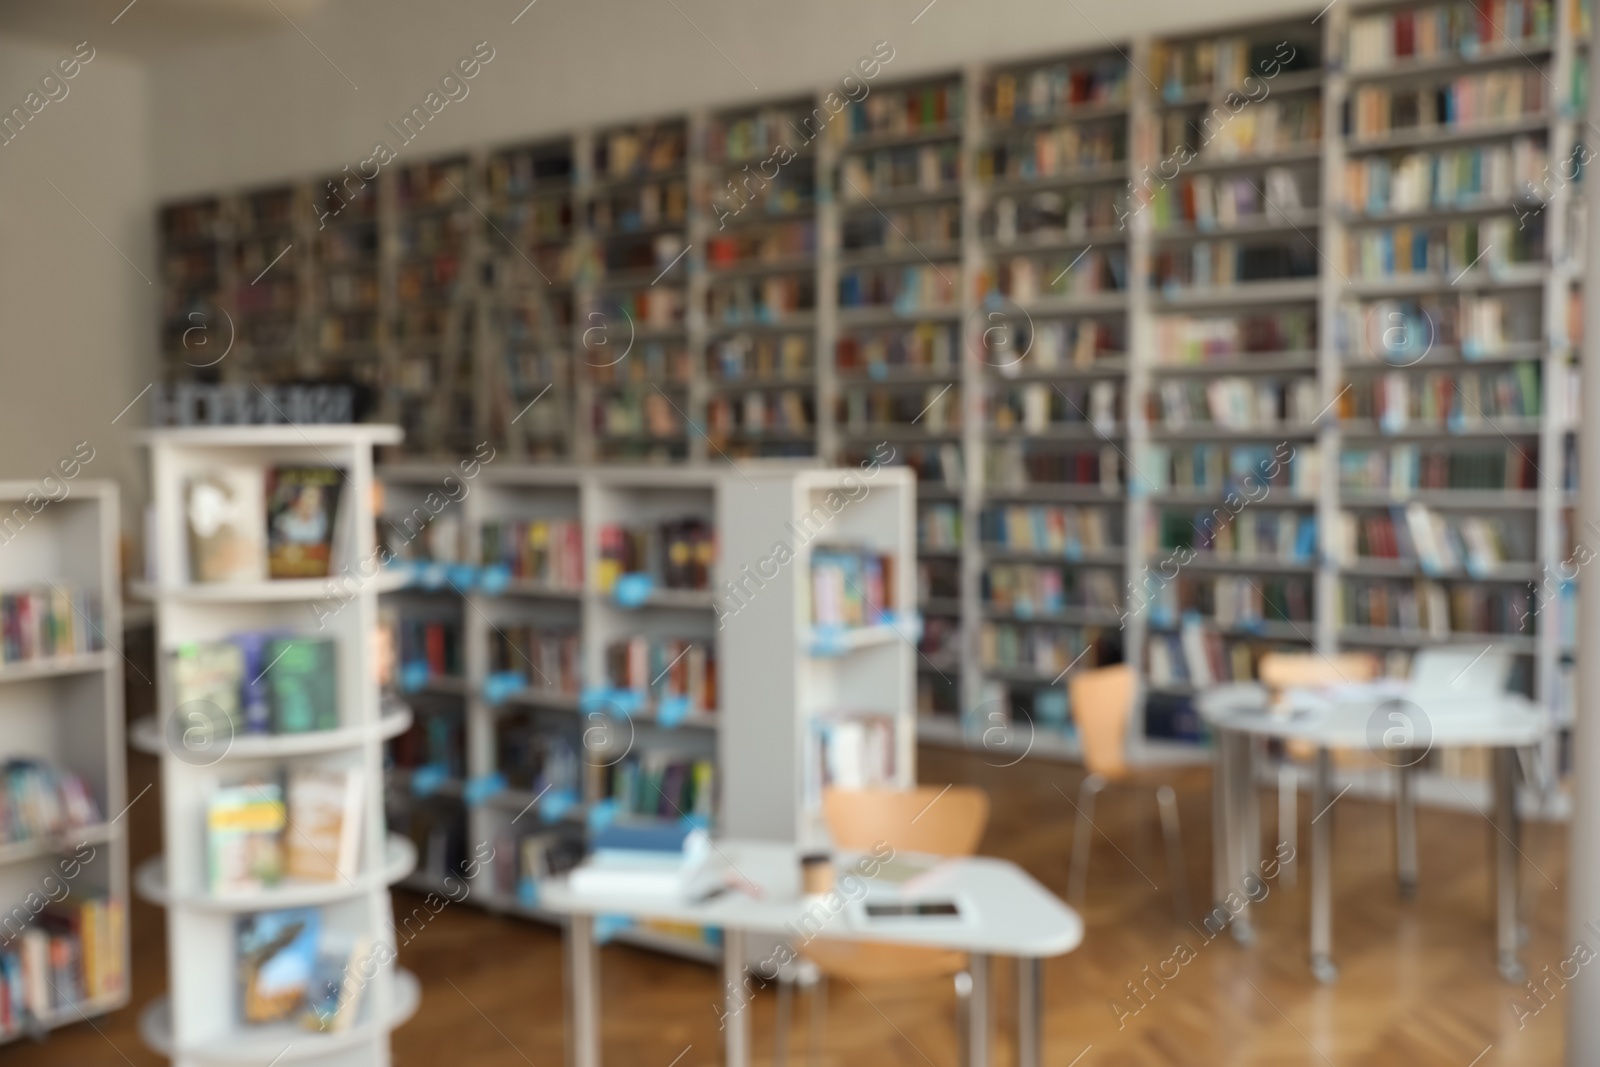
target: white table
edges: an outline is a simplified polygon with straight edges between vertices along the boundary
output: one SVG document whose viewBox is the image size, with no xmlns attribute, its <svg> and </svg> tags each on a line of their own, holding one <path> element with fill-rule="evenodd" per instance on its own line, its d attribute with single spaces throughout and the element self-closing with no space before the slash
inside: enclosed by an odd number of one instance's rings
<svg viewBox="0 0 1600 1067">
<path fill-rule="evenodd" d="M 818 937 L 962 950 L 971 955 L 973 1017 L 970 1038 L 972 1067 L 988 1065 L 991 1023 L 988 984 L 990 956 L 1012 956 L 1018 959 L 1018 1042 L 1020 1067 L 1038 1067 L 1042 1059 L 1040 960 L 1074 950 L 1083 938 L 1081 917 L 1015 864 L 994 858 L 974 857 L 951 861 L 929 876 L 922 898 L 957 898 L 969 913 L 959 922 L 924 921 L 862 930 L 849 907 L 833 915 L 815 899 L 800 897 L 798 852 L 790 845 L 728 840 L 715 842 L 715 851 L 739 875 L 763 889 L 760 898 L 733 889 L 703 904 L 662 898 L 576 896 L 561 877 L 541 885 L 540 906 L 567 915 L 567 954 L 574 1067 L 600 1067 L 598 964 L 593 917 L 612 914 L 721 927 L 723 934 L 725 1008 L 725 1061 L 728 1067 L 745 1067 L 750 1061 L 749 1007 L 739 1000 L 746 963 L 745 934 L 753 933 L 790 938 L 809 917 Z M 817 927 L 818 906 L 827 918 Z"/>
<path fill-rule="evenodd" d="M 1537 745 L 1549 732 L 1549 724 L 1537 705 L 1517 694 L 1405 692 L 1401 698 L 1371 696 L 1331 703 L 1308 697 L 1285 712 L 1268 712 L 1268 692 L 1256 682 L 1218 686 L 1201 693 L 1196 707 L 1215 732 L 1218 758 L 1214 778 L 1214 892 L 1219 904 L 1232 892 L 1244 899 L 1241 880 L 1257 870 L 1260 861 L 1259 808 L 1253 760 L 1258 738 L 1307 742 L 1317 749 L 1312 794 L 1310 934 L 1312 972 L 1326 983 L 1338 975 L 1332 959 L 1332 875 L 1331 750 L 1348 748 L 1386 753 L 1398 772 L 1397 811 L 1398 876 L 1403 894 L 1414 890 L 1417 865 L 1412 770 L 1425 748 L 1482 747 L 1494 749 L 1493 772 L 1498 966 L 1505 979 L 1519 983 L 1523 976 L 1518 950 L 1515 778 L 1517 750 Z M 1246 905 L 1233 921 L 1235 936 L 1245 943 L 1253 938 Z"/>
</svg>

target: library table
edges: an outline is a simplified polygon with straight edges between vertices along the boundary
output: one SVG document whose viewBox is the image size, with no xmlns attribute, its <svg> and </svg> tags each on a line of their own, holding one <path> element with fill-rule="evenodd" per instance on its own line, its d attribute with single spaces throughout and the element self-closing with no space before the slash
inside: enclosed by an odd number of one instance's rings
<svg viewBox="0 0 1600 1067">
<path fill-rule="evenodd" d="M 1539 706 L 1519 694 L 1404 690 L 1385 694 L 1374 687 L 1344 696 L 1289 690 L 1284 711 L 1270 711 L 1267 689 L 1254 682 L 1219 685 L 1200 693 L 1196 707 L 1216 736 L 1217 754 L 1213 783 L 1214 893 L 1219 908 L 1229 912 L 1238 941 L 1251 941 L 1245 878 L 1261 879 L 1259 809 L 1253 757 L 1259 738 L 1308 743 L 1316 752 L 1312 788 L 1310 928 L 1311 967 L 1319 981 L 1332 982 L 1338 974 L 1332 959 L 1332 804 L 1332 751 L 1336 749 L 1376 752 L 1399 771 L 1397 834 L 1399 873 L 1403 890 L 1416 882 L 1413 768 L 1430 748 L 1479 747 L 1493 749 L 1491 824 L 1495 830 L 1497 959 L 1500 972 L 1508 981 L 1521 982 L 1517 901 L 1519 823 L 1514 799 L 1518 751 L 1537 745 L 1551 728 Z"/>
<path fill-rule="evenodd" d="M 810 936 L 968 951 L 973 982 L 969 1063 L 974 1067 L 989 1065 L 991 1019 L 988 982 L 991 956 L 1014 956 L 1018 963 L 1018 1043 L 1020 1067 L 1037 1067 L 1042 1062 L 1041 959 L 1073 951 L 1083 939 L 1083 924 L 1078 914 L 1013 863 L 985 856 L 946 860 L 925 877 L 915 899 L 955 899 L 964 910 L 961 920 L 894 921 L 865 930 L 851 905 L 833 912 L 818 898 L 799 895 L 799 852 L 792 845 L 722 839 L 712 849 L 735 875 L 759 891 L 730 890 L 702 903 L 657 896 L 577 896 L 562 877 L 541 883 L 540 906 L 566 916 L 567 969 L 571 996 L 569 1022 L 575 1067 L 600 1067 L 600 1032 L 597 947 L 593 928 L 596 915 L 620 915 L 717 927 L 723 931 L 725 1063 L 730 1067 L 746 1067 L 750 1062 L 750 1006 L 741 999 L 745 989 L 746 934 L 769 935 L 799 943 Z"/>
</svg>

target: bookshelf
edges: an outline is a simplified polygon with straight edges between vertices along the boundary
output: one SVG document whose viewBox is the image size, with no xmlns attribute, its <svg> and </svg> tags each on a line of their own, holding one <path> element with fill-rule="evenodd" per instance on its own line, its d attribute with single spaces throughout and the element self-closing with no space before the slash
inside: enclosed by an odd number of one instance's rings
<svg viewBox="0 0 1600 1067">
<path fill-rule="evenodd" d="M 0 1027 L 0 1044 L 109 1013 L 128 1004 L 130 967 L 127 928 L 129 900 L 125 770 L 122 660 L 114 645 L 121 640 L 117 490 L 110 481 L 72 481 L 70 494 L 36 508 L 43 498 L 39 484 L 0 482 L 0 499 L 7 516 L 5 552 L 0 553 L 0 609 L 5 615 L 7 637 L 0 664 L 1 755 L 12 797 L 48 792 L 65 810 L 52 816 L 16 814 L 0 843 L 0 903 L 6 908 L 0 954 L 18 957 L 42 998 L 12 1007 Z M 28 956 L 41 931 L 46 938 L 72 936 L 94 987 L 64 990 Z M 88 927 L 62 928 L 55 919 L 82 920 L 81 907 L 92 900 L 101 908 Z M 91 807 L 67 808 L 68 790 L 82 786 Z M 61 902 L 40 912 L 42 897 Z"/>
<path fill-rule="evenodd" d="M 298 1057 L 338 1057 L 340 1062 L 387 1063 L 389 1032 L 410 1017 L 420 1000 L 417 980 L 393 964 L 394 927 L 388 887 L 408 875 L 418 857 L 408 841 L 387 831 L 382 802 L 382 745 L 409 727 L 411 711 L 381 697 L 377 607 L 379 591 L 396 584 L 384 573 L 340 587 L 333 580 L 304 577 L 203 583 L 190 579 L 189 490 L 201 480 L 283 464 L 338 468 L 342 485 L 330 530 L 334 572 L 347 563 L 357 575 L 376 557 L 372 505 L 374 446 L 398 444 L 400 432 L 390 425 L 241 427 L 148 431 L 141 440 L 151 452 L 156 569 L 135 591 L 156 605 L 160 657 L 157 718 L 133 724 L 132 743 L 161 757 L 165 854 L 141 865 L 134 878 L 140 894 L 167 908 L 169 991 L 141 1011 L 140 1034 L 150 1047 L 181 1065 L 227 1061 L 267 1062 L 292 1047 Z M 281 775 L 289 776 L 290 834 L 308 832 L 296 819 L 295 775 L 311 772 L 355 773 L 361 796 L 354 821 L 342 828 L 353 863 L 324 878 L 287 878 L 222 889 L 211 873 L 219 842 L 208 842 L 208 811 L 227 786 L 267 788 Z M 216 713 L 189 727 L 197 699 L 175 707 L 178 665 L 172 654 L 248 632 L 328 637 L 337 679 L 328 702 L 338 717 L 323 729 L 234 732 L 216 704 Z M 246 1025 L 238 940 L 246 924 L 291 907 L 311 909 L 325 945 L 365 976 L 362 999 L 348 1026 L 306 1029 L 298 1019 Z M 276 676 L 286 649 L 256 677 Z M 249 528 L 249 509 L 232 517 Z"/>
<path fill-rule="evenodd" d="M 1075 744 L 1063 720 L 1061 670 L 1120 652 L 1148 680 L 1147 732 L 1189 743 L 1190 656 L 1214 658 L 1219 677 L 1246 671 L 1269 648 L 1377 650 L 1399 671 L 1417 646 L 1480 635 L 1519 648 L 1518 684 L 1570 718 L 1572 585 L 1553 576 L 1574 554 L 1572 505 L 1581 175 L 1574 177 L 1587 16 L 1579 3 L 1527 2 L 1521 27 L 1500 25 L 1514 5 L 1385 1 L 1149 36 L 1083 50 L 1001 58 L 905 79 L 889 64 L 864 98 L 834 115 L 826 94 L 707 108 L 471 154 L 488 215 L 509 234 L 529 197 L 549 200 L 541 237 L 519 236 L 552 281 L 536 314 L 507 279 L 529 265 L 479 219 L 484 247 L 510 264 L 487 283 L 493 323 L 520 321 L 526 348 L 578 353 L 571 382 L 535 360 L 510 387 L 479 385 L 473 425 L 512 457 L 723 464 L 725 457 L 809 456 L 848 467 L 880 452 L 916 471 L 920 593 L 919 722 L 929 738 L 977 746 L 997 715 L 1036 727 L 1035 752 L 1072 756 Z M 215 286 L 228 257 L 203 253 L 231 235 L 239 193 L 168 207 L 169 318 Z M 1415 520 L 1450 542 L 1471 517 L 1473 543 L 1495 546 L 1458 566 L 1426 563 L 1382 540 Z M 1405 595 L 1446 623 L 1382 627 L 1350 622 Z M 1525 631 L 1483 626 L 1532 583 L 1551 587 Z M 1233 515 L 1228 491 L 1265 461 L 1267 494 Z M 1195 553 L 1160 597 L 1144 586 L 1178 550 Z M 394 228 L 397 177 L 378 181 L 379 230 Z M 1466 122 L 1440 122 L 1428 111 L 1443 92 Z M 1420 267 L 1398 275 L 1385 267 L 1399 253 Z M 416 436 L 416 451 L 437 456 L 444 445 Z M 483 328 L 501 346 L 514 327 Z"/>
</svg>

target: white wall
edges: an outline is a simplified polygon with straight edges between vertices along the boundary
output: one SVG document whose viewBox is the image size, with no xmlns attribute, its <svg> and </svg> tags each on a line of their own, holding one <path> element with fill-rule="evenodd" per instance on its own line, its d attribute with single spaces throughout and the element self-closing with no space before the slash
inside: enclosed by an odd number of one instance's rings
<svg viewBox="0 0 1600 1067">
<path fill-rule="evenodd" d="M 948 68 L 975 60 L 1097 45 L 1143 33 L 1303 12 L 1308 22 L 1321 6 L 1271 0 L 1213 0 L 1205 5 L 1167 0 L 938 0 L 922 15 L 926 0 L 540 0 L 511 24 L 527 0 L 329 0 L 322 11 L 275 35 L 247 43 L 193 49 L 153 68 L 155 187 L 161 198 L 311 174 L 364 160 L 380 136 L 401 148 L 383 124 L 400 119 L 475 42 L 487 40 L 496 52 L 464 100 L 448 105 L 400 157 L 419 160 L 446 150 L 710 104 L 744 102 L 833 84 L 878 41 L 887 40 L 897 52 L 883 79 Z"/>
<path fill-rule="evenodd" d="M 81 440 L 90 442 L 96 454 L 79 477 L 116 477 L 133 493 L 142 483 L 143 457 L 129 446 L 128 433 L 146 424 L 148 395 L 114 426 L 111 422 L 153 378 L 159 282 L 152 255 L 153 225 L 145 68 L 115 56 L 93 39 L 94 57 L 67 85 L 67 96 L 45 105 L 0 152 L 0 478 L 38 481 Z M 19 106 L 57 61 L 72 54 L 72 44 L 0 42 L 0 114 Z"/>
</svg>

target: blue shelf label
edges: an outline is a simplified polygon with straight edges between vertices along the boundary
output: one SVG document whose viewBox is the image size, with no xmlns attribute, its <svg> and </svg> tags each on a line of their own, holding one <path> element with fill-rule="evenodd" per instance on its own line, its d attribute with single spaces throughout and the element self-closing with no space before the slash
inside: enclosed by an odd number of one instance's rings
<svg viewBox="0 0 1600 1067">
<path fill-rule="evenodd" d="M 451 563 L 446 566 L 446 574 L 448 583 L 457 590 L 464 593 L 469 591 L 476 585 L 478 570 L 473 565 L 464 563 Z"/>
<path fill-rule="evenodd" d="M 418 574 L 419 583 L 426 588 L 436 590 L 444 587 L 448 579 L 448 568 L 444 563 L 426 562 L 420 566 Z"/>
<path fill-rule="evenodd" d="M 654 590 L 654 581 L 651 575 L 643 573 L 629 573 L 621 576 L 617 579 L 613 588 L 613 600 L 617 606 L 630 609 L 640 607 L 647 603 Z"/>
<path fill-rule="evenodd" d="M 493 672 L 486 678 L 483 689 L 483 697 L 490 704 L 499 705 L 521 690 L 527 688 L 528 682 L 524 675 L 516 671 Z"/>
<path fill-rule="evenodd" d="M 589 810 L 587 814 L 587 827 L 591 834 L 604 829 L 616 820 L 618 812 L 618 804 L 613 798 L 605 798 L 595 803 Z"/>
<path fill-rule="evenodd" d="M 681 824 L 693 831 L 697 830 L 709 834 L 710 830 L 709 820 L 706 816 L 698 814 L 687 814 L 681 817 Z"/>
<path fill-rule="evenodd" d="M 606 944 L 619 933 L 633 927 L 633 919 L 625 915 L 605 914 L 595 916 L 593 927 L 593 935 L 597 944 Z"/>
<path fill-rule="evenodd" d="M 428 684 L 431 674 L 428 664 L 424 661 L 413 661 L 402 666 L 399 676 L 400 688 L 407 693 L 413 693 L 422 689 Z"/>
<path fill-rule="evenodd" d="M 497 596 L 503 593 L 509 585 L 511 579 L 510 568 L 505 563 L 496 563 L 483 568 L 480 573 L 478 583 L 481 590 L 486 594 L 492 596 Z"/>
<path fill-rule="evenodd" d="M 579 801 L 575 790 L 550 790 L 538 802 L 539 817 L 542 822 L 548 824 L 556 822 L 578 806 Z"/>
<path fill-rule="evenodd" d="M 683 722 L 690 712 L 690 704 L 687 696 L 678 695 L 664 698 L 659 702 L 656 718 L 660 725 L 667 728 L 674 728 Z"/>
<path fill-rule="evenodd" d="M 497 771 L 469 779 L 464 786 L 463 794 L 465 802 L 469 807 L 480 807 L 488 800 L 494 796 L 505 791 L 507 787 L 506 779 L 501 772 Z"/>
<path fill-rule="evenodd" d="M 538 884 L 536 880 L 530 876 L 522 876 L 518 881 L 516 895 L 518 901 L 523 907 L 534 908 L 538 906 L 539 897 Z"/>
<path fill-rule="evenodd" d="M 441 764 L 427 764 L 416 768 L 413 772 L 410 785 L 413 796 L 426 797 L 436 794 L 450 777 L 447 766 Z"/>
<path fill-rule="evenodd" d="M 814 656 L 840 656 L 846 652 L 845 629 L 837 624 L 818 624 L 813 627 L 811 638 L 811 651 Z"/>
</svg>

